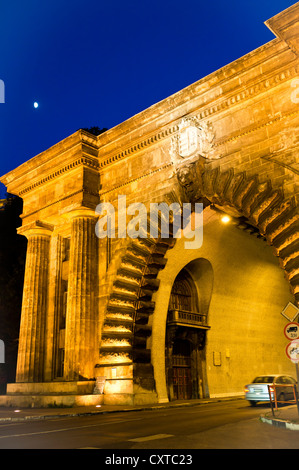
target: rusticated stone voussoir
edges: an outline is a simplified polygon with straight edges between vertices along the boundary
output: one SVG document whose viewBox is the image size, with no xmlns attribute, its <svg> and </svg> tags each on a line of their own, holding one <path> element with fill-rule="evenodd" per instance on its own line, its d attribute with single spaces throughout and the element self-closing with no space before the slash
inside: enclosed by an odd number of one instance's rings
<svg viewBox="0 0 299 470">
<path fill-rule="evenodd" d="M 269 244 L 273 246 L 274 252 L 280 259 L 281 265 L 285 271 L 286 277 L 289 281 L 297 302 L 299 301 L 299 261 L 297 256 L 299 249 L 299 221 L 298 208 L 295 197 L 285 201 L 283 189 L 273 189 L 271 179 L 261 184 L 260 185 L 258 175 L 247 178 L 246 173 L 235 174 L 232 169 L 228 172 L 222 173 L 217 169 L 209 172 L 202 178 L 203 185 L 201 191 L 203 196 L 222 206 L 229 206 L 235 209 L 243 216 L 247 218 L 250 224 L 254 225 L 267 240 Z"/>
<path fill-rule="evenodd" d="M 148 232 L 147 238 L 137 238 L 129 241 L 125 253 L 122 257 L 120 266 L 117 271 L 107 304 L 100 348 L 100 361 L 99 366 L 104 366 L 111 362 L 108 358 L 113 357 L 115 364 L 122 362 L 131 363 L 150 363 L 151 359 L 150 349 L 147 349 L 147 339 L 151 334 L 151 327 L 148 323 L 155 306 L 152 297 L 159 287 L 159 281 L 157 277 L 160 271 L 166 264 L 165 253 L 176 243 L 173 238 L 165 239 L 161 238 L 153 239 Z"/>
</svg>

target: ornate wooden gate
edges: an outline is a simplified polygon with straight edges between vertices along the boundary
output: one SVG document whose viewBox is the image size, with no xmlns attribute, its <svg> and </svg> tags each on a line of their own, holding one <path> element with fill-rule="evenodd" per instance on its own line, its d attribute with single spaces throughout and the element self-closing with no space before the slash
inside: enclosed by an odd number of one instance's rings
<svg viewBox="0 0 299 470">
<path fill-rule="evenodd" d="M 173 360 L 173 369 L 172 367 L 173 374 L 172 378 L 173 382 L 173 387 L 174 399 L 192 399 L 192 389 L 191 366 L 190 346 L 189 342 L 179 340 L 174 344 L 172 362 Z"/>
</svg>

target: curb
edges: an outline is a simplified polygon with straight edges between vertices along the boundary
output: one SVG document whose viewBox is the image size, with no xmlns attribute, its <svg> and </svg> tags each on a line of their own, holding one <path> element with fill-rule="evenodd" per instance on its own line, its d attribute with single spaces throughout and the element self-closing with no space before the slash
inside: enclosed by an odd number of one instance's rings
<svg viewBox="0 0 299 470">
<path fill-rule="evenodd" d="M 169 404 L 161 405 L 157 404 L 150 406 L 144 406 L 135 408 L 113 409 L 93 411 L 80 412 L 76 413 L 52 414 L 31 416 L 17 417 L 10 417 L 0 418 L 0 423 L 9 422 L 23 422 L 43 420 L 50 419 L 54 419 L 70 417 L 89 416 L 112 413 L 131 412 L 144 411 L 164 409 L 168 408 L 189 407 L 212 403 L 217 402 L 228 401 L 237 399 L 235 397 L 225 397 L 217 399 L 208 399 L 200 403 L 189 403 Z"/>
<path fill-rule="evenodd" d="M 112 412 L 114 411 L 99 411 L 97 412 L 75 413 L 62 414 L 54 415 L 45 415 L 29 416 L 25 416 L 21 418 L 16 418 L 10 417 L 4 418 L 0 418 L 0 423 L 9 422 L 15 422 L 34 421 L 50 419 L 64 418 L 69 417 L 84 416 L 100 414 Z"/>
<path fill-rule="evenodd" d="M 266 423 L 267 424 L 273 425 L 277 427 L 291 430 L 298 431 L 299 431 L 299 424 L 293 423 L 291 421 L 279 419 L 274 419 L 268 418 L 261 416 L 260 418 L 262 422 Z"/>
</svg>

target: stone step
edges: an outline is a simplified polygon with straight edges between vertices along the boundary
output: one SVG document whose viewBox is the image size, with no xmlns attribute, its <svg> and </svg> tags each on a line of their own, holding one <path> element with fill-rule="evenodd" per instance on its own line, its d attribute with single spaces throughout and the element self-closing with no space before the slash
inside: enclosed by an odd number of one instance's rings
<svg viewBox="0 0 299 470">
<path fill-rule="evenodd" d="M 104 395 L 89 394 L 85 395 L 76 395 L 70 394 L 72 395 L 6 395 L 0 396 L 0 406 L 6 407 L 29 408 L 56 408 L 58 409 L 79 406 L 94 406 L 103 404 L 104 400 Z"/>
<path fill-rule="evenodd" d="M 77 381 L 71 382 L 61 381 L 45 382 L 27 383 L 23 382 L 11 383 L 7 384 L 7 395 L 75 395 L 83 395 L 93 393 L 95 383 L 94 379 L 89 381 Z"/>
</svg>

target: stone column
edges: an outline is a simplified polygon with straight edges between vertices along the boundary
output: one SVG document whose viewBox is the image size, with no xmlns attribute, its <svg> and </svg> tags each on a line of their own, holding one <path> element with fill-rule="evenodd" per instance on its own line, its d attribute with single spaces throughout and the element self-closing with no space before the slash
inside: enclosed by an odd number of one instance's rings
<svg viewBox="0 0 299 470">
<path fill-rule="evenodd" d="M 83 380 L 87 380 L 94 377 L 94 369 L 99 346 L 97 343 L 97 318 L 95 308 L 95 300 L 97 288 L 96 276 L 97 256 L 97 240 L 95 232 L 95 226 L 96 220 L 95 216 L 83 212 L 81 215 L 79 211 L 71 220 L 71 238 L 69 267 L 68 290 L 66 322 L 65 345 L 64 379 L 70 381 Z"/>
<path fill-rule="evenodd" d="M 45 331 L 47 306 L 48 276 L 49 247 L 52 227 L 38 221 L 28 227 L 24 226 L 19 229 L 18 233 L 26 236 L 28 240 L 25 271 L 19 341 L 16 382 L 42 382 L 44 378 Z"/>
</svg>

